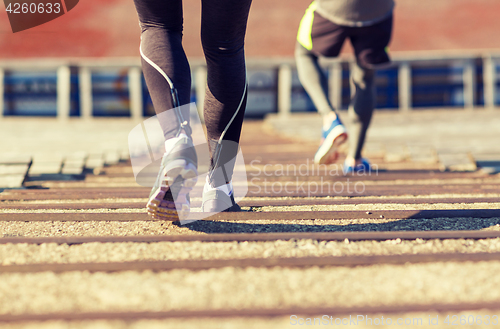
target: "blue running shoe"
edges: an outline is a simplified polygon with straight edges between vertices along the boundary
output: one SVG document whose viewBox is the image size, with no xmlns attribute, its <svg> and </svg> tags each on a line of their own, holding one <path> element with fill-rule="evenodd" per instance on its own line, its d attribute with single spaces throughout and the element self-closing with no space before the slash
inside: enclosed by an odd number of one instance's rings
<svg viewBox="0 0 500 329">
<path fill-rule="evenodd" d="M 328 130 L 323 129 L 322 134 L 322 140 L 321 144 L 316 153 L 314 157 L 314 164 L 329 164 L 334 162 L 337 158 L 338 154 L 337 150 L 340 145 L 344 143 L 347 139 L 347 131 L 338 116 L 331 124 Z"/>
<path fill-rule="evenodd" d="M 343 169 L 343 173 L 345 174 L 358 173 L 366 173 L 371 172 L 372 168 L 368 160 L 362 157 L 361 162 L 361 163 L 354 166 L 347 165 L 344 163 Z"/>
</svg>

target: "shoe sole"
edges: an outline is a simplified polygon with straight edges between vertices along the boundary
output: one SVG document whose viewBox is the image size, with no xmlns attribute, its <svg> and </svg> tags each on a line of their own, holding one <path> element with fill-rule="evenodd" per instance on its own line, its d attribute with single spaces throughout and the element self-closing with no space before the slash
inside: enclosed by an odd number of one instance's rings
<svg viewBox="0 0 500 329">
<path fill-rule="evenodd" d="M 161 174 L 163 176 L 160 186 L 150 197 L 146 206 L 148 213 L 152 218 L 173 221 L 182 220 L 188 217 L 190 210 L 190 204 L 188 194 L 196 184 L 198 173 L 195 165 L 182 159 L 178 159 L 170 162 L 165 168 Z"/>
<path fill-rule="evenodd" d="M 240 212 L 242 211 L 241 208 L 238 204 L 235 204 L 223 210 L 212 209 L 208 210 L 208 209 L 206 210 L 202 208 L 202 212 L 207 213 L 213 213 L 230 212 Z"/>
<path fill-rule="evenodd" d="M 241 207 L 235 202 L 233 195 L 229 196 L 224 192 L 219 190 L 215 192 L 215 196 L 213 191 L 207 192 L 207 194 L 204 193 L 203 198 L 202 206 L 201 208 L 202 212 L 216 213 L 225 212 L 237 212 L 241 211 Z M 211 204 L 213 207 L 208 206 L 207 203 L 212 202 L 210 201 L 215 202 L 215 205 L 212 203 Z M 206 195 L 211 192 L 210 199 L 205 199 L 210 197 Z M 217 199 L 217 192 L 221 196 Z M 227 201 L 227 197 L 229 199 L 229 203 Z"/>
<path fill-rule="evenodd" d="M 332 130 L 318 150 L 315 155 L 314 160 L 314 164 L 330 164 L 335 162 L 338 156 L 338 152 L 337 151 L 338 147 L 346 141 L 348 136 L 345 127 L 341 126 L 337 126 Z"/>
</svg>

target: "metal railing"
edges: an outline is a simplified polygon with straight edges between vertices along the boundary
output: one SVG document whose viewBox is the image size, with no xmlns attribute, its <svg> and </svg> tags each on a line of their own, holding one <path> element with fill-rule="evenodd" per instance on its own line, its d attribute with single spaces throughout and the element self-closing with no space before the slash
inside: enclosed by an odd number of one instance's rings
<svg viewBox="0 0 500 329">
<path fill-rule="evenodd" d="M 5 103 L 4 99 L 5 91 L 5 73 L 9 71 L 22 70 L 40 71 L 54 70 L 57 75 L 57 117 L 63 120 L 69 118 L 71 103 L 71 70 L 78 70 L 78 86 L 80 115 L 83 119 L 93 117 L 93 104 L 92 71 L 101 69 L 118 68 L 128 70 L 128 92 L 130 103 L 130 117 L 138 120 L 143 117 L 144 110 L 142 73 L 139 58 L 77 59 L 71 59 L 0 60 L 0 118 L 4 115 Z M 500 53 L 495 53 L 483 51 L 471 51 L 456 53 L 401 53 L 393 55 L 393 65 L 398 69 L 398 104 L 401 111 L 412 111 L 413 105 L 412 69 L 424 65 L 434 65 L 454 63 L 462 66 L 463 99 L 464 107 L 471 109 L 476 107 L 476 94 L 477 82 L 476 69 L 479 62 L 482 67 L 482 77 L 484 104 L 484 108 L 496 108 L 497 63 L 500 59 Z M 291 98 L 293 85 L 292 80 L 295 63 L 293 58 L 277 59 L 249 59 L 246 64 L 249 69 L 256 68 L 269 69 L 277 72 L 277 108 L 278 112 L 285 115 L 291 112 L 292 105 Z M 329 80 L 330 96 L 333 106 L 341 109 L 343 81 L 342 67 L 352 62 L 351 56 L 322 61 L 329 73 Z M 191 66 L 194 73 L 193 85 L 198 102 L 203 102 L 206 80 L 206 69 L 202 60 L 191 61 Z"/>
</svg>

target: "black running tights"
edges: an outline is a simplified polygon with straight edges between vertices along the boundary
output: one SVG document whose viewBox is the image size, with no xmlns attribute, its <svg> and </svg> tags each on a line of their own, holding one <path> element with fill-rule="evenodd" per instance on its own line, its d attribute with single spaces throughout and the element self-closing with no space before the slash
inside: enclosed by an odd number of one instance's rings
<svg viewBox="0 0 500 329">
<path fill-rule="evenodd" d="M 202 0 L 201 39 L 207 65 L 207 85 L 204 106 L 204 115 L 212 157 L 217 158 L 215 145 L 225 140 L 238 143 L 240 136 L 246 103 L 246 71 L 244 55 L 244 43 L 247 21 L 251 0 Z M 172 138 L 179 132 L 182 123 L 189 120 L 188 114 L 168 110 L 190 103 L 191 77 L 189 65 L 182 46 L 183 15 L 182 0 L 134 0 L 139 18 L 141 30 L 141 55 L 143 72 L 157 114 L 167 111 L 164 115 L 166 119 L 161 122 L 166 140 Z"/>
</svg>

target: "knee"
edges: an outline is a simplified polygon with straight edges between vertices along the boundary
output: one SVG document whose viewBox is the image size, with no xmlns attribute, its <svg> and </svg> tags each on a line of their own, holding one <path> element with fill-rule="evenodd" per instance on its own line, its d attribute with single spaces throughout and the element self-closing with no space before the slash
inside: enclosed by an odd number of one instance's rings
<svg viewBox="0 0 500 329">
<path fill-rule="evenodd" d="M 227 39 L 223 39 L 209 35 L 205 33 L 201 33 L 201 39 L 202 47 L 206 55 L 210 55 L 211 54 L 221 56 L 229 56 L 237 54 L 244 51 L 244 38 L 235 37 Z"/>
<path fill-rule="evenodd" d="M 372 86 L 374 84 L 375 76 L 375 70 L 371 69 L 361 68 L 359 66 L 355 66 L 353 70 L 352 75 L 353 82 L 357 84 L 358 85 L 368 86 Z"/>
</svg>

